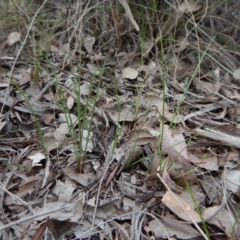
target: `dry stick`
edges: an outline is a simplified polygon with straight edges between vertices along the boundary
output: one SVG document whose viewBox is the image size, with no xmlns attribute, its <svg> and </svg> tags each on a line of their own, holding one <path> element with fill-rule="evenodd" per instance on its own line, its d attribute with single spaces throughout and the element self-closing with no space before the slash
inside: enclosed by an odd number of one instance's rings
<svg viewBox="0 0 240 240">
<path fill-rule="evenodd" d="M 183 206 L 178 200 L 175 196 L 175 195 L 165 182 L 162 178 L 158 172 L 157 175 L 158 177 L 164 185 L 165 187 L 171 194 L 175 200 L 183 210 L 192 222 L 194 225 L 206 240 L 208 240 L 208 238 L 202 230 L 198 225 L 197 223 L 192 217 L 184 208 Z"/>
<path fill-rule="evenodd" d="M 11 227 L 20 223 L 34 219 L 45 215 L 49 215 L 50 214 L 61 210 L 65 208 L 66 207 L 61 207 L 61 208 L 45 212 L 41 213 L 31 216 L 21 219 L 11 223 L 5 225 L 1 227 L 0 228 L 0 232 L 5 229 Z"/>
<path fill-rule="evenodd" d="M 30 24 L 27 32 L 23 42 L 21 46 L 13 63 L 10 73 L 9 79 L 11 80 L 13 72 L 14 69 L 17 61 L 22 51 L 24 46 L 26 43 L 28 37 L 32 28 L 33 24 L 35 20 L 35 19 L 42 8 L 45 4 L 46 4 L 47 0 L 45 0 L 36 12 L 32 19 L 31 23 Z M 9 83 L 7 88 L 6 91 L 5 97 L 4 99 L 4 103 L 6 102 L 7 96 L 9 91 L 10 83 Z M 1 110 L 0 114 L 1 112 L 1 115 L 4 107 L 4 105 L 3 103 Z"/>
<path fill-rule="evenodd" d="M 11 196 L 13 198 L 14 198 L 21 203 L 27 208 L 28 208 L 28 210 L 34 214 L 34 212 L 31 206 L 32 205 L 30 205 L 20 198 L 7 190 L 4 185 L 0 182 L 0 189 L 4 192 Z"/>
<path fill-rule="evenodd" d="M 110 165 L 114 160 L 113 156 L 114 152 L 113 150 L 114 148 L 114 142 L 113 140 L 109 148 L 107 155 L 105 159 L 105 163 L 104 168 L 105 166 L 105 172 L 103 169 L 103 174 L 99 182 L 98 192 L 97 193 L 96 204 L 93 215 L 92 227 L 94 227 L 96 215 L 97 213 L 97 209 L 99 201 L 100 191 L 103 184 L 103 180 L 104 180 L 107 173 L 109 169 Z"/>
<path fill-rule="evenodd" d="M 49 88 L 55 84 L 55 81 L 53 80 L 49 82 L 48 82 L 45 87 L 41 90 L 35 98 L 36 100 L 40 100 L 43 96 L 48 90 Z"/>
</svg>

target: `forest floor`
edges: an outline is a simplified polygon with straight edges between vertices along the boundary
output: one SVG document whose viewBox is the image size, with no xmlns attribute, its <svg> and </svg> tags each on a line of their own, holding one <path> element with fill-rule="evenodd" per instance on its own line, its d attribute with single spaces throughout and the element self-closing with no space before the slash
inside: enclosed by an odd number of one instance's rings
<svg viewBox="0 0 240 240">
<path fill-rule="evenodd" d="M 132 239 L 136 240 L 189 239 L 199 240 L 206 239 L 240 239 L 240 163 L 240 1 L 166 0 L 162 1 L 154 0 L 91 0 L 87 1 L 47 0 L 0 1 L 0 204 L 0 239 L 95 239 Z"/>
</svg>

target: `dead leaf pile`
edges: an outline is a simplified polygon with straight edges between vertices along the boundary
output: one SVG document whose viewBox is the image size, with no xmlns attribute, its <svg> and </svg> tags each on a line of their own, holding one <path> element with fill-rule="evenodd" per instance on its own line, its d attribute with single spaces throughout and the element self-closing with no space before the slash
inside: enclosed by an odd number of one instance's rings
<svg viewBox="0 0 240 240">
<path fill-rule="evenodd" d="M 240 96 L 239 39 L 238 4 L 209 1 L 207 8 L 204 1 L 149 1 L 149 6 L 139 0 L 97 1 L 71 1 L 67 3 L 59 0 L 55 2 L 35 1 L 29 5 L 25 0 L 20 6 L 0 4 L 0 11 L 2 16 L 0 32 L 5 32 L 0 39 L 0 203 L 1 208 L 0 239 L 196 239 L 240 239 L 239 213 L 240 189 L 240 111 L 239 104 Z M 8 14 L 1 9 L 10 9 L 19 19 L 18 23 Z M 29 22 L 32 15 L 36 21 Z"/>
</svg>

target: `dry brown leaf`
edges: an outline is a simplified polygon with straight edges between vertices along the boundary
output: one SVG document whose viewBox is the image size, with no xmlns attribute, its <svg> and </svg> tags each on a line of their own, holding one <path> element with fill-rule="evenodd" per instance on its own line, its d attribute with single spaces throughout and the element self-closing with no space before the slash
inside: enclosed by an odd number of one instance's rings
<svg viewBox="0 0 240 240">
<path fill-rule="evenodd" d="M 95 75 L 100 75 L 98 74 L 102 71 L 101 70 L 98 66 L 94 64 L 88 63 L 87 66 L 89 70 L 89 72 Z"/>
<path fill-rule="evenodd" d="M 219 168 L 218 164 L 218 160 L 217 156 L 206 157 L 200 158 L 195 155 L 191 153 L 188 153 L 189 159 L 193 164 L 196 163 L 196 165 L 207 170 L 212 171 L 217 171 Z"/>
<path fill-rule="evenodd" d="M 154 152 L 157 148 L 157 138 L 153 137 L 149 130 L 137 129 L 134 131 L 133 131 L 129 137 L 129 142 L 135 142 L 136 145 L 141 146 L 145 145 L 149 145 Z"/>
<path fill-rule="evenodd" d="M 129 141 L 134 140 L 141 138 L 153 138 L 153 135 L 146 129 L 147 130 L 141 129 L 135 129 L 137 130 L 133 131 L 129 137 Z"/>
<path fill-rule="evenodd" d="M 233 78 L 238 81 L 240 80 L 240 68 L 236 69 L 233 73 Z"/>
<path fill-rule="evenodd" d="M 138 75 L 138 71 L 135 70 L 135 69 L 128 67 L 126 69 L 125 67 L 122 71 L 122 76 L 127 79 L 132 79 L 130 80 L 136 79 L 136 78 Z"/>
<path fill-rule="evenodd" d="M 42 176 L 36 175 L 35 176 L 31 176 L 25 181 L 24 179 L 19 186 L 19 190 L 17 191 L 16 195 L 22 198 L 34 191 L 35 188 L 38 182 L 40 181 L 41 177 Z"/>
<path fill-rule="evenodd" d="M 63 44 L 58 41 L 54 40 L 52 40 L 51 43 L 50 47 L 51 51 L 55 53 L 58 59 L 60 59 L 60 57 L 65 56 L 63 55 L 68 56 L 69 56 L 69 43 Z"/>
<path fill-rule="evenodd" d="M 49 152 L 59 147 L 62 143 L 62 142 L 53 137 L 51 132 L 50 132 L 44 135 L 44 142 L 46 150 Z M 50 135 L 52 136 L 49 136 Z"/>
<path fill-rule="evenodd" d="M 174 193 L 171 194 L 170 191 L 167 191 L 165 195 L 163 196 L 162 201 L 172 212 L 176 214 L 176 216 L 186 221 L 192 221 L 192 219 L 196 222 L 200 222 L 201 220 L 201 219 L 197 212 L 191 208 L 191 206 L 183 199 Z M 186 210 L 187 214 L 185 212 Z M 190 217 L 188 216 L 189 214 L 190 216 Z M 173 196 L 174 194 L 174 198 Z"/>
<path fill-rule="evenodd" d="M 73 106 L 75 102 L 74 98 L 71 96 L 69 96 L 67 100 L 67 105 L 68 109 L 72 109 Z"/>
<path fill-rule="evenodd" d="M 87 130 L 82 130 L 81 133 L 81 146 L 83 151 L 85 151 L 92 152 L 94 145 L 93 133 Z M 62 121 L 63 121 L 57 129 L 53 132 L 53 136 L 58 142 L 62 142 L 65 138 L 66 139 L 69 132 L 69 123 L 64 123 L 65 119 L 63 116 L 62 120 L 59 117 L 59 121 Z M 75 123 L 76 125 L 76 121 L 74 121 L 76 116 L 72 114 L 68 115 L 65 117 L 68 118 L 68 120 L 71 124 L 71 121 L 69 121 L 69 118 L 71 118 L 74 125 Z M 66 146 L 69 150 L 73 150 L 73 145 Z"/>
<path fill-rule="evenodd" d="M 69 132 L 69 127 L 68 123 L 61 123 L 59 127 L 54 131 L 53 135 L 56 140 L 61 142 L 62 141 L 66 138 L 66 136 Z"/>
<path fill-rule="evenodd" d="M 148 108 L 154 106 L 157 108 L 158 112 L 162 115 L 169 112 L 169 108 L 166 102 L 165 104 L 162 99 L 159 97 L 152 95 L 147 95 L 142 99 L 141 104 L 142 104 Z"/>
<path fill-rule="evenodd" d="M 46 229 L 48 225 L 49 217 L 48 219 L 43 221 L 38 229 L 32 238 L 32 240 L 40 240 L 41 238 L 41 237 Z"/>
<path fill-rule="evenodd" d="M 47 114 L 43 114 L 40 118 L 40 119 L 44 124 L 48 125 L 53 123 L 55 119 L 55 113 L 49 114 L 51 113 Z"/>
<path fill-rule="evenodd" d="M 192 184 L 198 182 L 197 177 L 195 171 L 196 173 L 196 167 L 195 167 L 188 163 L 186 164 L 187 163 L 182 164 L 182 163 L 175 162 L 175 163 L 171 165 L 169 170 L 169 174 L 173 181 L 178 185 L 184 187 L 186 186 L 186 181 L 188 184 Z"/>
<path fill-rule="evenodd" d="M 167 112 L 169 113 L 165 113 L 164 116 L 164 118 L 168 121 L 172 123 L 179 123 L 183 122 L 184 118 L 184 117 L 178 114 Z"/>
<path fill-rule="evenodd" d="M 141 71 L 145 72 L 147 77 L 150 76 L 155 76 L 158 70 L 159 70 L 157 65 L 156 62 L 152 61 L 147 65 L 141 65 L 138 69 L 138 71 L 142 72 Z"/>
<path fill-rule="evenodd" d="M 193 185 L 192 188 L 192 192 L 188 192 L 190 191 L 187 189 L 185 189 L 178 195 L 183 199 L 194 209 L 196 209 L 201 203 L 205 201 L 205 197 L 207 197 L 202 192 L 198 192 L 197 187 L 195 188 L 193 187 L 197 185 Z"/>
<path fill-rule="evenodd" d="M 239 161 L 239 159 L 240 155 L 238 151 L 229 151 L 225 160 L 228 161 L 240 162 Z"/>
<path fill-rule="evenodd" d="M 132 112 L 132 108 L 123 106 L 121 106 L 117 108 L 108 108 L 106 107 L 104 108 L 111 120 L 116 124 L 118 124 L 120 122 L 131 121 L 129 122 L 134 121 L 135 117 L 134 113 Z"/>
<path fill-rule="evenodd" d="M 50 183 L 51 185 L 51 183 L 55 178 L 56 176 L 54 175 L 56 175 L 49 160 L 47 162 L 46 160 L 46 165 L 44 171 L 45 169 L 44 174 L 42 179 L 42 183 L 41 186 L 43 190 L 43 188 L 47 189 L 48 187 L 46 186 Z"/>
<path fill-rule="evenodd" d="M 225 183 L 227 187 L 227 189 L 236 194 L 237 193 L 239 193 L 240 185 L 240 171 L 238 170 L 228 170 L 230 171 L 226 171 L 225 175 L 226 181 Z"/>
<path fill-rule="evenodd" d="M 232 96 L 230 96 L 230 98 L 240 100 L 240 95 L 236 89 L 234 90 L 233 91 Z"/>
<path fill-rule="evenodd" d="M 155 151 L 154 154 L 153 158 L 151 162 L 151 169 L 150 174 L 156 174 L 154 173 L 158 172 L 160 164 L 160 159 L 158 151 Z"/>
<path fill-rule="evenodd" d="M 161 136 L 162 138 L 162 150 L 163 154 L 167 154 L 170 156 L 173 161 L 181 162 L 182 163 L 188 163 L 189 159 L 186 147 L 187 147 L 185 140 L 182 134 L 174 134 L 174 132 L 170 129 L 168 125 L 163 125 L 163 136 Z"/>
<path fill-rule="evenodd" d="M 85 187 L 92 181 L 96 178 L 96 175 L 92 173 L 82 174 L 78 173 L 72 168 L 64 168 L 64 171 L 67 176 L 71 179 L 77 182 L 83 186 Z"/>
<path fill-rule="evenodd" d="M 216 95 L 216 93 L 218 93 L 221 87 L 221 83 L 215 82 L 209 82 L 203 81 L 199 79 L 195 78 L 193 81 L 193 82 L 198 90 L 203 91 L 207 96 L 208 97 L 212 97 Z"/>
<path fill-rule="evenodd" d="M 229 237 L 231 236 L 233 229 L 234 229 L 236 233 L 237 229 L 238 227 L 239 229 L 239 224 L 237 224 L 235 225 L 236 221 L 232 215 L 228 210 L 224 208 L 220 209 L 222 207 L 220 206 L 215 206 L 211 207 L 205 208 L 202 214 L 204 219 L 208 219 L 207 222 L 216 226 L 226 232 Z M 211 217 L 210 218 L 210 219 L 207 218 Z M 234 227 L 234 225 L 235 226 L 235 230 Z"/>
<path fill-rule="evenodd" d="M 85 38 L 84 41 L 84 46 L 88 53 L 91 54 L 93 50 L 93 46 L 95 42 L 95 37 L 93 36 L 89 36 Z"/>
<path fill-rule="evenodd" d="M 7 44 L 10 46 L 14 44 L 19 41 L 20 41 L 21 37 L 20 33 L 18 32 L 13 32 L 11 33 L 10 33 L 7 40 Z"/>
<path fill-rule="evenodd" d="M 73 193 L 77 187 L 77 184 L 72 181 L 71 180 L 67 178 L 65 181 L 66 182 L 59 181 L 61 180 L 56 180 L 56 184 L 54 188 L 53 187 L 53 192 L 57 197 L 58 195 L 58 201 L 63 202 L 69 201 L 71 198 Z"/>
<path fill-rule="evenodd" d="M 121 148 L 117 149 L 116 148 L 116 152 L 113 157 L 115 159 L 119 162 L 121 166 L 121 170 L 126 167 L 130 164 L 136 161 L 143 156 L 143 152 L 142 148 L 138 145 L 138 138 L 137 140 L 128 142 L 128 143 L 123 145 Z"/>
<path fill-rule="evenodd" d="M 89 96 L 88 95 L 90 91 L 90 83 L 85 81 L 80 87 L 80 93 L 85 96 Z M 96 68 L 94 71 L 95 73 Z"/>
<path fill-rule="evenodd" d="M 58 122 L 61 123 L 68 123 L 68 122 L 72 123 L 76 123 L 76 120 L 79 118 L 74 114 L 69 114 L 62 113 L 58 114 Z"/>
<path fill-rule="evenodd" d="M 152 95 L 147 95 L 142 99 L 141 104 L 142 104 L 146 106 L 148 108 L 153 106 L 157 108 L 158 111 L 161 116 L 165 116 L 163 117 L 170 122 L 177 123 L 182 122 L 183 120 L 183 116 L 177 115 L 174 114 L 169 112 L 169 108 L 166 102 L 162 102 L 164 101 L 159 97 Z"/>
<path fill-rule="evenodd" d="M 166 170 L 164 170 L 162 174 L 162 178 L 167 185 L 168 185 L 169 189 L 174 190 L 176 190 L 176 185 L 175 183 L 171 178 L 168 171 Z"/>
<path fill-rule="evenodd" d="M 94 143 L 93 132 L 86 130 L 82 130 L 80 134 L 81 134 L 81 147 L 83 151 L 88 152 L 92 152 L 94 148 Z"/>
<path fill-rule="evenodd" d="M 171 215 L 167 215 L 166 217 L 160 218 L 156 218 L 150 221 L 148 225 L 148 229 L 149 233 L 154 232 L 154 233 L 157 238 L 161 238 L 165 239 L 167 238 L 170 240 L 169 236 L 173 236 L 174 235 L 179 239 L 192 239 L 196 238 L 201 235 L 190 225 L 185 223 L 181 223 L 180 221 L 176 221 Z M 173 225 L 173 220 L 174 222 L 174 228 Z M 145 226 L 144 229 L 146 230 Z"/>
</svg>

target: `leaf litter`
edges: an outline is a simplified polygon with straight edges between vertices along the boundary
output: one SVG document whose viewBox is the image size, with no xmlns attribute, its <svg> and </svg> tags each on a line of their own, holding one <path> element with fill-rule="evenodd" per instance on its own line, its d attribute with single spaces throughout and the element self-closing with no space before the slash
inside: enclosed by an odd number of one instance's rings
<svg viewBox="0 0 240 240">
<path fill-rule="evenodd" d="M 155 2 L 148 8 L 139 0 L 132 1 L 97 1 L 66 3 L 62 1 L 40 5 L 38 0 L 28 7 L 25 0 L 20 7 L 12 5 L 12 13 L 20 10 L 26 14 L 16 25 L 8 19 L 3 11 L 7 3 L 0 3 L 3 19 L 0 24 L 3 35 L 0 39 L 0 149 L 1 189 L 0 201 L 2 212 L 0 223 L 0 235 L 2 239 L 185 239 L 240 239 L 239 214 L 240 185 L 239 152 L 239 98 L 239 31 L 237 3 L 220 2 L 214 7 L 205 8 L 203 1 L 171 1 Z M 35 17 L 29 21 L 34 12 Z M 144 18 L 148 26 L 143 23 Z"/>
</svg>

